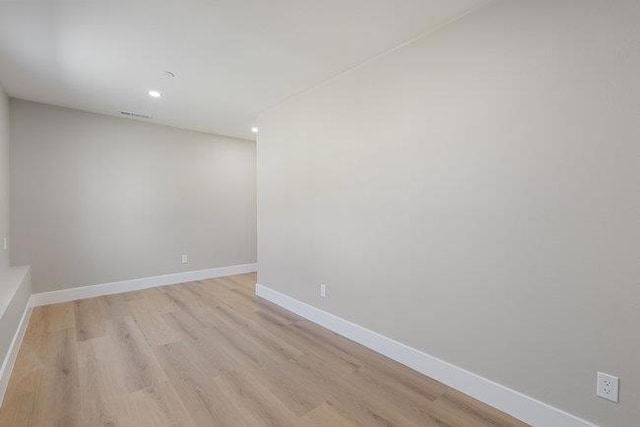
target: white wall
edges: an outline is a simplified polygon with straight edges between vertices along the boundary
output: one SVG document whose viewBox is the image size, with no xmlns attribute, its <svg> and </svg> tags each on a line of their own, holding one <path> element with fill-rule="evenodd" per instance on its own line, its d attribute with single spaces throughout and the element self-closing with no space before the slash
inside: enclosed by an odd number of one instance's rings
<svg viewBox="0 0 640 427">
<path fill-rule="evenodd" d="M 640 53 L 640 3 L 636 1 L 546 0 L 523 2 L 501 2 L 292 99 L 261 115 L 258 145 L 258 282 L 596 423 L 609 426 L 635 426 L 640 418 L 640 340 L 636 331 L 640 321 Z M 617 405 L 594 396 L 596 370 L 621 376 L 621 397 Z M 328 284 L 328 298 L 319 298 L 318 284 Z"/>
<path fill-rule="evenodd" d="M 0 83 L 0 318 L 1 320 L 11 300 L 14 289 L 12 284 L 9 283 L 7 271 L 9 266 L 9 252 L 3 249 L 3 237 L 9 235 L 9 230 L 10 220 L 9 216 L 10 208 L 10 165 L 9 160 L 10 156 L 9 147 L 9 101 L 2 85 Z M 6 354 L 13 335 L 15 325 L 11 324 L 8 328 L 3 325 L 9 322 L 3 322 L 0 326 L 0 360 L 4 360 Z"/>
<path fill-rule="evenodd" d="M 9 237 L 10 225 L 10 153 L 9 130 L 9 100 L 2 85 L 0 83 L 0 270 L 5 269 L 9 266 L 9 250 L 4 250 L 3 237 Z"/>
<path fill-rule="evenodd" d="M 10 267 L 10 258 L 11 240 L 5 251 L 3 237 L 9 237 L 10 229 L 11 196 L 10 191 L 10 125 L 9 100 L 2 85 L 0 83 L 0 402 L 2 398 L 6 366 L 4 362 L 31 294 L 31 286 L 28 267 Z"/>
<path fill-rule="evenodd" d="M 14 264 L 30 264 L 34 293 L 171 273 L 255 262 L 255 142 L 182 130 L 18 100 L 11 100 L 14 206 L 12 259 Z M 183 252 L 189 255 L 189 264 L 180 263 Z"/>
</svg>

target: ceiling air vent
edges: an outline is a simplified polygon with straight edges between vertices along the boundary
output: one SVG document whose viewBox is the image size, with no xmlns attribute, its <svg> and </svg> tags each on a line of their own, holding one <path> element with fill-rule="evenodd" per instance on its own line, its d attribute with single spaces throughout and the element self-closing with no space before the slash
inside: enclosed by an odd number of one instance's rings
<svg viewBox="0 0 640 427">
<path fill-rule="evenodd" d="M 119 112 L 123 115 L 131 117 L 146 119 L 149 119 L 153 118 L 151 116 L 137 113 L 125 111 L 124 111 Z"/>
</svg>

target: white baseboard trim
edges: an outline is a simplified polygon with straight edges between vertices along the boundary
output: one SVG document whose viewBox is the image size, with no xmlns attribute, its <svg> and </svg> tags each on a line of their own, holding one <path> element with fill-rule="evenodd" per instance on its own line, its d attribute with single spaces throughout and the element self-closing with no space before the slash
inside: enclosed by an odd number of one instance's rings
<svg viewBox="0 0 640 427">
<path fill-rule="evenodd" d="M 143 278 L 101 284 L 78 287 L 48 292 L 36 293 L 31 296 L 30 303 L 32 307 L 77 300 L 150 288 L 193 281 L 209 279 L 233 275 L 253 272 L 257 271 L 257 263 L 246 264 L 192 271 L 175 273 Z"/>
<path fill-rule="evenodd" d="M 256 295 L 263 298 L 349 339 L 365 346 L 415 370 L 536 427 L 597 427 L 596 425 L 514 390 L 401 343 L 286 295 L 260 284 L 256 284 Z"/>
<path fill-rule="evenodd" d="M 2 404 L 6 390 L 8 386 L 12 371 L 20 349 L 28 325 L 32 310 L 30 299 L 25 308 L 19 324 L 11 342 L 9 349 L 0 369 L 0 405 Z"/>
</svg>

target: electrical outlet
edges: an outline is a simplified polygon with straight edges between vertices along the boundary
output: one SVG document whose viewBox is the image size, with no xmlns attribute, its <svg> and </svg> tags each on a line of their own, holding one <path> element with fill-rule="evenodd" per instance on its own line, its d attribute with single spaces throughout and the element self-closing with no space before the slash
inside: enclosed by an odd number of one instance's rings
<svg viewBox="0 0 640 427">
<path fill-rule="evenodd" d="M 320 284 L 320 296 L 323 298 L 327 297 L 326 296 L 326 285 L 322 284 Z"/>
<path fill-rule="evenodd" d="M 619 399 L 619 378 L 602 372 L 597 372 L 597 396 L 607 399 L 614 402 L 618 403 Z"/>
<path fill-rule="evenodd" d="M 187 264 L 188 262 L 188 256 L 187 254 L 183 254 L 182 257 L 182 264 Z"/>
<path fill-rule="evenodd" d="M 6 250 L 8 249 L 8 244 L 7 237 L 4 237 L 3 240 L 3 249 Z"/>
</svg>

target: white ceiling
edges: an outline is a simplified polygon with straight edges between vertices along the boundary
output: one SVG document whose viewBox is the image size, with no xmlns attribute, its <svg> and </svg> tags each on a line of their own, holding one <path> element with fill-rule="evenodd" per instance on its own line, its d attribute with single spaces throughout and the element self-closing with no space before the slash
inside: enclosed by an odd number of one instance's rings
<svg viewBox="0 0 640 427">
<path fill-rule="evenodd" d="M 250 129 L 258 113 L 289 96 L 311 87 L 343 71 L 491 0 L 86 0 L 64 1 L 42 0 L 0 0 L 0 80 L 10 96 L 117 116 L 123 110 L 152 115 L 152 121 L 178 127 L 253 139 Z M 158 100 L 150 98 L 147 91 L 158 89 L 164 96 Z M 178 74 L 172 79 L 163 76 L 167 70 Z"/>
</svg>

